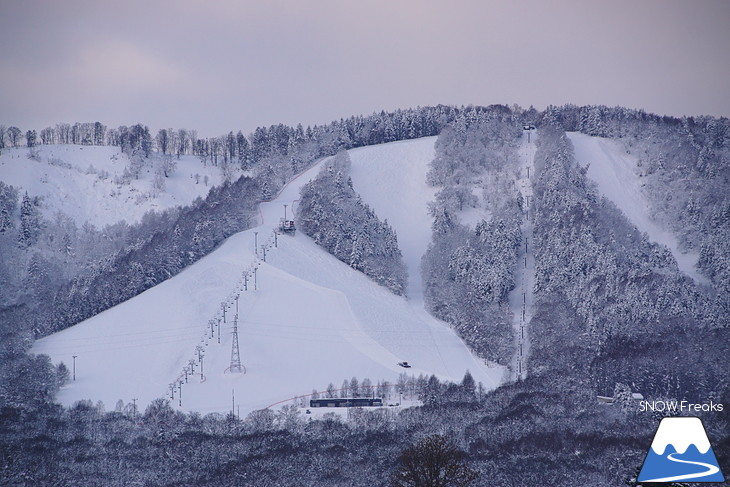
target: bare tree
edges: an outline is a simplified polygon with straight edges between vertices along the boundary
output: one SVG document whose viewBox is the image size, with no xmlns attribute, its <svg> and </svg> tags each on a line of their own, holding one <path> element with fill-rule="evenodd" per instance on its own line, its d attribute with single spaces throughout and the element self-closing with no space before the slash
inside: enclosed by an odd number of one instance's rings
<svg viewBox="0 0 730 487">
<path fill-rule="evenodd" d="M 198 139 L 196 130 L 189 130 L 187 134 L 188 136 L 189 144 L 189 148 L 190 154 L 194 155 L 198 155 L 196 153 L 196 147 Z"/>
<path fill-rule="evenodd" d="M 179 159 L 181 155 L 187 154 L 190 146 L 190 138 L 186 129 L 179 129 L 177 133 L 178 146 L 177 149 L 177 158 Z"/>
<path fill-rule="evenodd" d="M 71 139 L 70 136 L 71 132 L 71 128 L 70 124 L 66 123 L 57 124 L 56 128 L 59 138 L 59 144 L 69 144 Z"/>
<path fill-rule="evenodd" d="M 156 139 L 158 150 L 162 152 L 162 155 L 167 154 L 168 150 L 169 142 L 169 137 L 167 129 L 160 129 L 157 134 Z"/>
<path fill-rule="evenodd" d="M 55 143 L 55 132 L 52 127 L 48 127 L 41 130 L 40 135 L 42 145 L 47 145 Z"/>
<path fill-rule="evenodd" d="M 179 153 L 179 140 L 177 132 L 173 128 L 168 128 L 167 130 L 169 142 L 168 140 L 168 151 L 171 155 Z"/>
<path fill-rule="evenodd" d="M 17 147 L 21 137 L 22 137 L 22 131 L 18 127 L 12 126 L 7 129 L 7 136 L 12 147 Z"/>
<path fill-rule="evenodd" d="M 37 132 L 34 130 L 28 130 L 26 133 L 26 144 L 28 148 L 31 148 L 36 146 L 37 140 Z"/>
<path fill-rule="evenodd" d="M 464 453 L 456 448 L 454 444 L 446 437 L 441 435 L 432 435 L 421 440 L 403 451 L 399 460 L 400 466 L 393 476 L 391 483 L 393 487 L 466 487 L 472 484 L 480 475 L 463 462 Z"/>
<path fill-rule="evenodd" d="M 177 166 L 177 161 L 170 155 L 164 155 L 162 158 L 161 168 L 165 178 L 167 178 L 174 173 Z"/>
</svg>

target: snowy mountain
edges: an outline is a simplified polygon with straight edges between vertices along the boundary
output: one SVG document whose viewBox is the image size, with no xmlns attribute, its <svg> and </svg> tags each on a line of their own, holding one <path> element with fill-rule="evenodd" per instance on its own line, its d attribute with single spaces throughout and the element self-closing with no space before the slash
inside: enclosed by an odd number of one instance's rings
<svg viewBox="0 0 730 487">
<path fill-rule="evenodd" d="M 409 275 L 407 299 L 395 296 L 324 251 L 303 234 L 273 236 L 285 206 L 296 212 L 300 189 L 318 173 L 324 160 L 291 181 L 272 201 L 261 204 L 260 225 L 229 238 L 219 249 L 171 279 L 120 305 L 75 326 L 38 341 L 32 351 L 51 355 L 53 361 L 71 363 L 71 355 L 77 355 L 78 377 L 61 391 L 59 398 L 66 405 L 87 397 L 111 404 L 139 399 L 141 406 L 167 393 L 181 409 L 205 412 L 229 410 L 232 391 L 244 411 L 252 411 L 354 377 L 395 382 L 403 369 L 396 364 L 405 360 L 414 365 L 409 374 L 436 374 L 439 378 L 458 381 L 467 369 L 488 388 L 497 386 L 505 375 L 502 367 L 485 367 L 448 326 L 424 311 L 420 264 L 432 231 L 427 207 L 436 190 L 425 182 L 437 138 L 432 137 L 350 150 L 352 185 L 367 204 L 394 227 Z M 602 138 L 570 134 L 579 161 L 590 164 L 589 173 L 603 193 L 655 242 L 668 243 L 681 264 L 689 262 L 687 255 L 678 253 L 676 242 L 650 219 L 629 159 L 620 155 L 618 146 Z M 60 177 L 95 187 L 114 182 L 89 182 L 81 170 L 83 150 L 96 149 L 107 156 L 99 166 L 113 170 L 124 156 L 112 148 L 59 146 L 75 155 L 75 167 L 40 165 L 24 174 L 26 187 L 44 189 L 43 182 L 33 186 L 33 171 L 60 169 Z M 105 198 L 100 192 L 101 208 L 97 221 L 112 222 L 117 210 L 131 216 L 142 207 L 126 198 Z M 74 201 L 61 182 L 45 195 L 79 218 L 93 199 Z M 232 320 L 238 306 L 239 343 L 245 375 L 231 374 Z M 176 197 L 189 198 L 195 195 L 182 182 L 172 193 L 146 203 L 162 205 Z M 525 290 L 521 280 L 510 297 L 516 310 Z M 143 178 L 124 187 L 129 191 L 150 181 Z M 52 157 L 54 146 L 44 147 L 46 161 Z M 13 152 L 4 154 L 4 167 L 13 160 Z M 186 164 L 201 164 L 195 159 L 182 157 Z M 189 378 L 180 392 L 179 381 Z M 692 267 L 681 266 L 689 274 Z M 223 302 L 227 313 L 223 322 Z"/>
<path fill-rule="evenodd" d="M 304 234 L 273 236 L 286 204 L 290 212 L 299 198 L 299 189 L 317 175 L 322 161 L 289 183 L 273 201 L 261 205 L 260 225 L 230 238 L 215 251 L 171 279 L 126 302 L 77 325 L 36 342 L 33 352 L 50 354 L 54 362 L 69 362 L 76 355 L 77 378 L 62 389 L 58 399 L 66 405 L 85 398 L 102 401 L 109 407 L 121 399 L 125 404 L 136 398 L 141 408 L 156 397 L 169 396 L 184 410 L 224 412 L 230 410 L 233 392 L 242 414 L 337 383 L 353 377 L 395 383 L 403 370 L 397 362 L 409 361 L 408 375 L 434 374 L 443 379 L 459 381 L 467 370 L 488 389 L 500 384 L 505 370 L 499 367 L 489 367 L 476 358 L 448 326 L 427 314 L 418 298 L 409 300 L 396 296 L 319 248 Z M 434 138 L 357 149 L 353 153 L 354 188 L 363 187 L 364 199 L 378 211 L 391 207 L 393 195 L 388 185 L 369 184 L 362 175 L 372 166 L 387 181 L 413 177 L 420 189 L 403 193 L 403 207 L 420 208 L 421 216 L 410 220 L 383 213 L 380 218 L 392 218 L 406 259 L 410 275 L 418 276 L 419 257 L 427 242 L 406 237 L 410 234 L 428 236 L 431 222 L 423 215 L 429 195 L 424 183 Z M 236 311 L 241 361 L 246 373 L 231 373 L 232 319 Z M 409 161 L 405 175 L 399 160 Z M 414 280 L 411 285 L 414 296 L 420 296 Z M 222 302 L 227 309 L 224 322 Z"/>
<path fill-rule="evenodd" d="M 220 169 L 211 164 L 203 165 L 198 157 L 183 155 L 179 159 L 154 153 L 150 159 L 143 160 L 137 177 L 129 176 L 130 158 L 118 147 L 112 146 L 42 145 L 34 147 L 32 157 L 28 148 L 5 148 L 0 155 L 0 180 L 19 189 L 21 196 L 26 190 L 31 197 L 41 196 L 41 208 L 45 217 L 49 219 L 59 212 L 71 217 L 80 228 L 87 221 L 98 228 L 124 220 L 130 224 L 138 222 L 147 211 L 161 211 L 171 207 L 190 204 L 197 197 L 205 197 L 212 186 L 221 184 L 223 177 Z M 166 177 L 161 173 L 164 162 L 173 167 Z"/>
<path fill-rule="evenodd" d="M 675 430 L 648 444 L 657 424 L 649 415 L 634 414 L 633 391 L 650 400 L 679 397 L 691 400 L 726 397 L 727 289 L 727 130 L 707 119 L 668 120 L 639 113 L 631 120 L 619 108 L 595 119 L 587 108 L 569 107 L 532 116 L 538 129 L 529 130 L 505 107 L 465 113 L 439 128 L 439 137 L 364 146 L 401 137 L 383 129 L 383 137 L 346 137 L 373 133 L 370 125 L 330 137 L 308 136 L 292 146 L 260 130 L 254 146 L 275 151 L 249 159 L 228 155 L 238 166 L 250 161 L 253 175 L 219 186 L 188 207 L 141 219 L 140 224 L 78 230 L 67 218 L 41 221 L 39 200 L 0 184 L 0 224 L 3 344 L 0 400 L 11 459 L 21 459 L 8 470 L 19 483 L 64 476 L 82 485 L 91 472 L 101 472 L 118 484 L 146 483 L 280 485 L 297 478 L 305 485 L 385 485 L 397 458 L 421 438 L 444 434 L 468 452 L 466 461 L 499 483 L 597 485 L 650 481 L 723 480 L 716 460 L 726 457 L 727 434 L 720 416 L 702 412 L 707 435 Z M 120 202 L 77 204 L 86 183 L 48 193 L 80 223 L 89 205 L 98 204 L 109 222 L 118 221 L 107 205 L 131 214 Z M 353 391 L 385 398 L 387 408 L 357 408 L 303 408 L 312 395 L 348 397 Z M 128 160 L 116 175 L 121 185 L 154 184 L 165 161 L 153 152 L 149 162 Z M 297 222 L 297 233 L 275 233 L 284 214 Z M 28 149 L 4 150 L 5 162 L 27 161 Z M 598 405 L 595 394 L 614 396 L 613 406 Z M 618 446 L 625 461 L 619 472 L 613 460 Z M 138 179 L 130 178 L 130 165 L 143 163 Z M 390 257 L 376 266 L 362 256 Z"/>
</svg>

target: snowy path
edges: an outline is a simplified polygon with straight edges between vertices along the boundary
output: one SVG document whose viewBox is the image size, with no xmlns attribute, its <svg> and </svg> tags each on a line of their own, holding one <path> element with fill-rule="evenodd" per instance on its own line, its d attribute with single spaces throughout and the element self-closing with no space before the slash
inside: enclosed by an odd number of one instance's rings
<svg viewBox="0 0 730 487">
<path fill-rule="evenodd" d="M 699 283 L 708 283 L 708 281 L 695 267 L 699 257 L 697 253 L 680 251 L 676 237 L 659 225 L 651 216 L 649 206 L 641 191 L 642 182 L 636 171 L 637 161 L 623 150 L 617 142 L 611 140 L 573 132 L 567 134 L 574 146 L 577 162 L 584 166 L 589 164 L 588 176 L 597 183 L 600 193 L 613 202 L 638 229 L 648 235 L 650 240 L 668 247 L 677 262 L 678 268 Z"/>
<path fill-rule="evenodd" d="M 520 249 L 515 277 L 516 287 L 508 294 L 508 302 L 513 314 L 513 326 L 517 340 L 515 355 L 513 361 L 513 376 L 518 379 L 524 379 L 527 375 L 526 360 L 529 353 L 529 323 L 533 315 L 533 293 L 535 278 L 535 265 L 532 247 L 533 224 L 530 219 L 529 208 L 532 203 L 533 192 L 531 179 L 534 175 L 534 160 L 536 149 L 534 142 L 536 135 L 524 131 L 522 143 L 518 151 L 520 159 L 520 168 L 517 176 L 516 185 L 526 204 L 523 222 L 521 228 L 523 243 Z"/>
<path fill-rule="evenodd" d="M 504 369 L 485 367 L 450 328 L 404 298 L 396 296 L 325 252 L 304 234 L 273 236 L 286 204 L 288 213 L 299 197 L 299 189 L 318 173 L 320 163 L 291 182 L 273 201 L 261 204 L 260 225 L 230 237 L 218 249 L 172 278 L 138 296 L 77 325 L 36 342 L 32 352 L 49 354 L 55 364 L 63 360 L 69 367 L 75 354 L 77 379 L 61 389 L 58 399 L 67 406 L 80 399 L 102 400 L 109 410 L 120 400 L 124 403 L 135 401 L 142 412 L 151 400 L 165 395 L 180 410 L 224 413 L 232 409 L 233 397 L 241 415 L 291 397 L 325 389 L 331 381 L 336 385 L 353 377 L 396 382 L 399 374 L 436 374 L 440 379 L 460 381 L 466 369 L 489 390 L 500 384 Z M 421 154 L 431 141 L 420 140 L 353 150 L 353 160 L 377 164 L 392 149 L 407 158 L 410 151 Z M 237 322 L 241 362 L 246 373 L 230 373 L 233 321 Z M 383 200 L 393 203 L 393 188 L 385 186 L 368 196 L 368 202 L 377 209 Z M 384 179 L 399 178 L 402 167 L 390 164 L 377 169 L 391 172 Z M 404 246 L 404 255 L 410 255 L 428 241 Z M 414 366 L 405 370 L 396 364 L 405 359 Z M 409 206 L 411 196 L 401 192 L 404 206 Z M 408 242 L 408 238 L 399 231 L 399 242 Z"/>
</svg>

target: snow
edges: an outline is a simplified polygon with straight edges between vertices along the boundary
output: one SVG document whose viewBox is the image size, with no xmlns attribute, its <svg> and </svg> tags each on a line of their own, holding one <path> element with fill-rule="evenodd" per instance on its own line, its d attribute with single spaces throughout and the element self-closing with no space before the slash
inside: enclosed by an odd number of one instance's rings
<svg viewBox="0 0 730 487">
<path fill-rule="evenodd" d="M 457 215 L 460 224 L 467 226 L 472 229 L 475 229 L 480 222 L 484 220 L 488 221 L 491 214 L 480 205 L 475 206 L 477 207 L 466 207 L 459 211 Z"/>
<path fill-rule="evenodd" d="M 618 142 L 603 138 L 573 132 L 567 134 L 574 147 L 577 161 L 584 166 L 588 165 L 588 176 L 596 183 L 601 194 L 613 202 L 639 230 L 646 233 L 651 241 L 667 246 L 677 261 L 678 268 L 699 283 L 708 283 L 707 279 L 695 268 L 699 255 L 692 252 L 682 252 L 676 237 L 652 218 L 648 203 L 642 192 L 642 182 L 637 169 L 637 160 L 624 151 Z"/>
<path fill-rule="evenodd" d="M 50 219 L 59 211 L 72 218 L 79 227 L 87 221 L 98 228 L 124 220 L 129 224 L 138 222 L 148 210 L 161 211 L 172 207 L 189 204 L 198 197 L 205 197 L 212 186 L 222 184 L 221 170 L 209 164 L 205 168 L 198 158 L 193 156 L 183 156 L 177 161 L 177 168 L 165 181 L 165 191 L 155 191 L 153 184 L 156 171 L 162 161 L 156 153 L 144 165 L 139 179 L 134 179 L 126 184 L 117 184 L 130 160 L 117 146 L 43 145 L 36 148 L 40 160 L 29 159 L 27 148 L 4 149 L 0 155 L 0 180 L 21 190 L 21 195 L 26 191 L 32 196 L 40 196 L 43 215 Z M 196 185 L 195 174 L 199 174 L 199 181 Z M 207 175 L 208 183 L 203 182 Z"/>
<path fill-rule="evenodd" d="M 408 272 L 407 294 L 412 301 L 422 302 L 423 287 L 420 269 L 421 260 L 431 239 L 431 227 L 432 219 L 428 212 L 428 203 L 433 201 L 437 188 L 429 186 L 425 181 L 430 162 L 434 159 L 436 137 L 427 137 L 418 140 L 392 143 L 349 151 L 352 162 L 351 173 L 354 190 L 360 194 L 364 202 L 371 206 L 380 219 L 386 219 L 396 232 L 399 244 Z"/>
<path fill-rule="evenodd" d="M 187 411 L 230 412 L 234 393 L 241 415 L 313 391 L 323 391 L 331 381 L 336 385 L 349 378 L 395 381 L 404 370 L 396 364 L 404 359 L 413 365 L 406 374 L 435 374 L 440 378 L 459 382 L 467 369 L 490 390 L 499 384 L 505 370 L 483 365 L 448 326 L 427 314 L 419 302 L 398 297 L 325 252 L 304 234 L 279 235 L 275 247 L 273 233 L 287 205 L 289 213 L 299 197 L 299 189 L 318 173 L 322 161 L 287 185 L 273 201 L 261 204 L 260 226 L 230 237 L 215 251 L 171 279 L 134 298 L 77 325 L 36 342 L 32 352 L 49 354 L 54 362 L 71 363 L 71 355 L 76 355 L 76 379 L 60 390 L 59 399 L 66 406 L 85 398 L 104 401 L 108 409 L 120 399 L 129 404 L 135 397 L 141 410 L 154 398 L 174 395 L 173 405 Z M 360 176 L 359 165 L 377 166 L 385 181 L 402 177 L 402 166 L 385 162 L 414 158 L 412 172 L 423 178 L 434 139 L 390 144 L 352 151 L 354 188 L 361 184 L 367 202 L 380 211 L 395 204 L 411 207 L 423 205 L 424 194 L 382 184 L 379 190 L 368 189 Z M 430 239 L 430 221 L 422 217 L 420 224 L 409 227 L 418 237 L 399 231 L 399 242 L 412 267 Z M 232 322 L 238 304 L 240 354 L 246 373 L 231 373 Z M 191 359 L 197 362 L 196 345 L 204 350 L 202 379 L 199 365 L 187 380 L 181 373 Z M 226 322 L 221 324 L 221 344 L 217 339 L 217 319 L 222 317 L 221 304 L 226 301 Z M 399 229 L 403 220 L 394 215 L 391 223 Z M 183 386 L 171 392 L 170 383 L 183 381 Z M 249 274 L 247 292 L 241 276 Z M 252 280 L 256 268 L 256 291 Z M 253 243 L 258 242 L 258 257 Z M 214 322 L 212 338 L 210 320 Z"/>
<path fill-rule="evenodd" d="M 529 324 L 533 315 L 535 272 L 535 262 L 533 252 L 533 224 L 528 210 L 525 214 L 521 229 L 523 241 L 520 247 L 515 274 L 515 287 L 508 295 L 508 302 L 513 315 L 513 327 L 517 341 L 512 367 L 514 376 L 521 379 L 525 379 L 527 375 L 526 359 L 529 353 Z M 531 206 L 533 193 L 531 178 L 534 177 L 534 160 L 536 149 L 534 141 L 537 135 L 532 133 L 529 142 L 527 132 L 524 132 L 518 152 L 520 164 L 515 183 L 517 188 L 525 201 L 529 198 Z M 529 179 L 527 169 L 529 167 Z"/>
</svg>

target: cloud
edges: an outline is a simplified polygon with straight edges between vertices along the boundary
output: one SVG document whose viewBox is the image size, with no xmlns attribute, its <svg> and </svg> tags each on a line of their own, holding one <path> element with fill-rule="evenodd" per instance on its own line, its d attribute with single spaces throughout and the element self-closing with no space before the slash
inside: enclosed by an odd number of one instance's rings
<svg viewBox="0 0 730 487">
<path fill-rule="evenodd" d="M 108 43 L 81 48 L 76 62 L 67 68 L 66 75 L 68 80 L 75 84 L 91 88 L 100 88 L 113 92 L 120 90 L 135 93 L 162 90 L 181 90 L 191 77 L 185 68 L 173 64 L 167 59 L 154 55 L 149 51 L 127 41 L 116 41 Z"/>
</svg>

